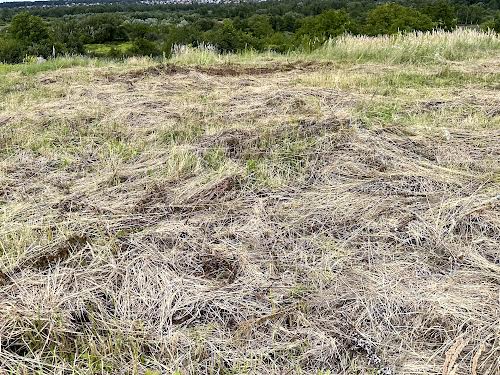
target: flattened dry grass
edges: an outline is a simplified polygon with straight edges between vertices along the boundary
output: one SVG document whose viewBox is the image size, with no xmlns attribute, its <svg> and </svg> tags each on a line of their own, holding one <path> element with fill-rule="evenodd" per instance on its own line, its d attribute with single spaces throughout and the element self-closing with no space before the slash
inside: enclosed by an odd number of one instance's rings
<svg viewBox="0 0 500 375">
<path fill-rule="evenodd" d="M 351 64 L 277 60 L 222 64 L 155 63 L 149 59 L 99 66 L 70 67 L 23 77 L 14 72 L 0 92 L 0 370 L 12 373 L 265 374 L 389 373 L 412 374 L 496 374 L 499 366 L 500 198 L 500 141 L 497 58 L 491 50 L 483 60 L 462 60 L 440 66 L 363 63 Z"/>
</svg>

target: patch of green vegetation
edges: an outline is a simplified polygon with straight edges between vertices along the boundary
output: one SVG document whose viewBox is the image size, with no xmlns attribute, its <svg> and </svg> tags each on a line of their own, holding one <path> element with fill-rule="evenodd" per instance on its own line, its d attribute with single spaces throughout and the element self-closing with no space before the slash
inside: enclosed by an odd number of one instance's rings
<svg viewBox="0 0 500 375">
<path fill-rule="evenodd" d="M 200 165 L 200 161 L 198 157 L 194 152 L 187 148 L 183 147 L 172 147 L 171 151 L 166 164 L 164 167 L 164 174 L 170 179 L 174 180 L 182 178 L 194 173 L 199 166 Z"/>
<path fill-rule="evenodd" d="M 117 157 L 122 160 L 126 162 L 131 160 L 140 154 L 143 148 L 141 145 L 136 142 L 129 142 L 118 140 L 111 140 L 105 144 L 105 155 L 111 158 Z"/>
<path fill-rule="evenodd" d="M 4 75 L 9 73 L 16 72 L 20 73 L 23 75 L 34 75 L 42 72 L 53 71 L 65 68 L 91 66 L 97 67 L 106 65 L 106 61 L 98 60 L 86 57 L 75 56 L 73 57 L 59 57 L 55 59 L 49 59 L 43 62 L 39 63 L 31 61 L 31 62 L 16 64 L 4 64 L 0 63 L 0 75 Z"/>
<path fill-rule="evenodd" d="M 180 121 L 179 123 L 166 129 L 161 130 L 158 132 L 158 136 L 161 142 L 168 145 L 175 144 L 180 144 L 192 141 L 198 138 L 204 134 L 205 130 L 203 126 L 199 123 L 194 123 L 187 121 Z"/>
<path fill-rule="evenodd" d="M 401 103 L 387 100 L 388 101 L 365 101 L 358 104 L 354 110 L 354 115 L 357 120 L 366 127 L 373 127 L 393 124 L 398 119 L 398 115 L 401 111 Z"/>
<path fill-rule="evenodd" d="M 261 185 L 274 188 L 279 187 L 295 178 L 299 178 L 306 165 L 309 151 L 314 144 L 314 140 L 306 137 L 302 139 L 285 138 L 277 144 L 264 136 L 261 145 L 265 152 L 260 155 L 249 156 L 246 161 L 246 169 L 248 181 Z"/>
<path fill-rule="evenodd" d="M 218 148 L 213 148 L 207 151 L 203 156 L 203 160 L 207 167 L 208 167 L 214 170 L 218 170 L 222 168 L 224 166 L 227 159 L 225 153 L 223 149 L 216 147 Z"/>
<path fill-rule="evenodd" d="M 133 46 L 133 42 L 117 42 L 113 43 L 106 43 L 86 44 L 85 47 L 86 52 L 92 56 L 101 57 L 125 55 Z"/>
<path fill-rule="evenodd" d="M 407 70 L 397 69 L 383 70 L 377 71 L 380 67 L 374 66 L 372 71 L 366 72 L 359 72 L 345 73 L 325 71 L 315 72 L 300 77 L 294 81 L 299 85 L 318 87 L 325 87 L 346 90 L 353 90 L 385 96 L 401 94 L 405 94 L 409 90 L 414 90 L 421 94 L 425 92 L 429 89 L 435 90 L 436 89 L 454 87 L 454 88 L 470 86 L 473 87 L 487 87 L 494 88 L 496 84 L 500 81 L 500 74 L 494 73 L 486 74 L 478 72 L 466 72 L 452 69 L 448 66 L 440 68 L 430 68 L 426 70 L 416 70 L 409 66 Z"/>
</svg>

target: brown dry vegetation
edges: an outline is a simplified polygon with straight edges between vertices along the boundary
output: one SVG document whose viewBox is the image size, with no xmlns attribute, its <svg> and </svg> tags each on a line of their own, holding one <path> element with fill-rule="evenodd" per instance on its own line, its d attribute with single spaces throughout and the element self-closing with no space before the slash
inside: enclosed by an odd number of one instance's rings
<svg viewBox="0 0 500 375">
<path fill-rule="evenodd" d="M 25 75 L 15 71 L 2 75 L 0 116 L 0 368 L 8 373 L 48 373 L 315 374 L 337 373 L 460 374 L 499 374 L 500 198 L 500 85 L 498 56 L 441 64 L 314 63 L 274 61 L 226 65 L 198 66 L 137 60 L 122 64 L 70 68 Z"/>
</svg>

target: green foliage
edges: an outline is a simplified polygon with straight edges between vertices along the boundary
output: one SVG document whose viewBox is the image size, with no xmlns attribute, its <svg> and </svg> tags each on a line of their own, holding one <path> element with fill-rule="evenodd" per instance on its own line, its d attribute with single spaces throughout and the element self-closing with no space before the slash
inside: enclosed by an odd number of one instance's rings
<svg viewBox="0 0 500 375">
<path fill-rule="evenodd" d="M 280 32 L 276 32 L 271 35 L 265 39 L 265 43 L 268 49 L 276 52 L 283 53 L 289 52 L 295 48 L 295 38 L 294 34 L 285 32 L 286 33 Z"/>
<path fill-rule="evenodd" d="M 85 54 L 85 49 L 83 41 L 83 38 L 78 30 L 79 24 L 76 20 L 65 20 L 63 21 L 54 21 L 52 24 L 52 33 L 56 41 L 57 46 L 56 51 L 60 53 L 71 54 Z"/>
<path fill-rule="evenodd" d="M 456 10 L 454 6 L 447 0 L 437 0 L 437 1 L 430 3 L 423 8 L 422 12 L 430 17 L 435 22 L 437 27 L 445 30 L 449 31 L 455 28 L 457 24 Z"/>
<path fill-rule="evenodd" d="M 127 51 L 130 54 L 135 55 L 152 56 L 156 56 L 160 54 L 160 51 L 156 44 L 153 42 L 143 38 L 138 38 L 133 41 L 132 47 Z"/>
<path fill-rule="evenodd" d="M 276 31 L 283 32 L 288 32 L 292 33 L 296 31 L 300 26 L 300 21 L 303 17 L 302 15 L 296 12 L 288 12 L 281 16 L 276 16 L 272 18 L 273 27 Z"/>
<path fill-rule="evenodd" d="M 424 31 L 431 30 L 434 26 L 432 21 L 429 16 L 421 13 L 414 9 L 404 7 L 398 4 L 385 4 L 377 7 L 368 13 L 365 30 L 368 35 L 394 34 L 400 32 L 406 32 L 415 30 Z"/>
<path fill-rule="evenodd" d="M 302 38 L 303 44 L 316 47 L 324 43 L 327 39 L 338 36 L 347 32 L 354 32 L 357 28 L 357 27 L 351 17 L 344 10 L 327 10 L 319 15 L 305 18 L 300 28 L 297 32 L 297 36 Z"/>
<path fill-rule="evenodd" d="M 233 52 L 239 50 L 243 50 L 247 48 L 252 41 L 251 37 L 247 34 L 242 31 L 237 29 L 232 21 L 228 19 L 223 21 L 222 25 L 219 25 L 215 30 L 205 33 L 205 40 L 209 43 L 214 45 L 223 52 Z"/>
<path fill-rule="evenodd" d="M 126 40 L 127 36 L 122 24 L 124 20 L 120 16 L 113 14 L 97 14 L 95 15 L 87 16 L 79 23 L 78 28 L 84 43 L 103 43 Z"/>
<path fill-rule="evenodd" d="M 262 38 L 269 36 L 274 33 L 269 17 L 264 15 L 253 15 L 247 20 L 249 30 L 255 37 Z"/>
<path fill-rule="evenodd" d="M 44 43 L 49 40 L 49 30 L 48 26 L 42 18 L 32 15 L 27 12 L 22 12 L 13 17 L 9 26 L 8 31 L 11 36 L 21 42 L 28 45 Z"/>
<path fill-rule="evenodd" d="M 497 12 L 495 16 L 495 17 L 492 18 L 488 20 L 481 25 L 481 28 L 486 31 L 487 30 L 492 30 L 498 32 L 496 33 L 500 33 L 500 12 Z"/>
<path fill-rule="evenodd" d="M 47 57 L 51 54 L 53 42 L 50 36 L 48 24 L 41 18 L 30 14 L 26 12 L 21 12 L 13 17 L 7 31 L 7 40 L 0 45 L 0 55 L 4 61 L 11 62 L 19 62 L 21 56 L 32 55 L 39 55 Z"/>
<path fill-rule="evenodd" d="M 129 54 L 129 50 L 133 48 L 134 44 L 131 42 L 123 42 L 121 43 L 97 44 L 88 44 L 84 46 L 86 53 L 92 56 L 99 57 L 107 57 L 116 58 L 126 56 Z"/>
<path fill-rule="evenodd" d="M 23 48 L 21 46 L 19 42 L 12 38 L 2 38 L 0 41 L 0 62 L 18 63 L 22 61 L 24 56 L 23 52 Z"/>
</svg>

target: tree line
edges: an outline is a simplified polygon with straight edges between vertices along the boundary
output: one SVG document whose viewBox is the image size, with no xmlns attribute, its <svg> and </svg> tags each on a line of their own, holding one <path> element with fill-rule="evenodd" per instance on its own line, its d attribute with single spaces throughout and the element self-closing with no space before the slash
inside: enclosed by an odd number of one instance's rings
<svg viewBox="0 0 500 375">
<path fill-rule="evenodd" d="M 487 3 L 473 1 L 427 0 L 384 2 L 369 0 L 348 1 L 344 0 L 284 0 L 276 1 L 227 4 L 150 5 L 134 3 L 125 3 L 64 7 L 6 8 L 0 9 L 0 61 L 11 63 L 21 62 L 28 56 L 40 56 L 47 57 L 54 54 L 91 54 L 88 45 L 109 45 L 104 54 L 110 57 L 119 57 L 135 55 L 169 55 L 173 45 L 212 45 L 222 52 L 232 52 L 250 49 L 259 51 L 270 50 L 282 52 L 298 49 L 311 50 L 323 44 L 327 39 L 346 33 L 372 35 L 391 34 L 399 32 L 426 31 L 438 28 L 450 31 L 459 25 L 474 25 L 500 31 L 500 0 L 492 0 Z M 127 41 L 125 49 L 117 47 Z"/>
</svg>

